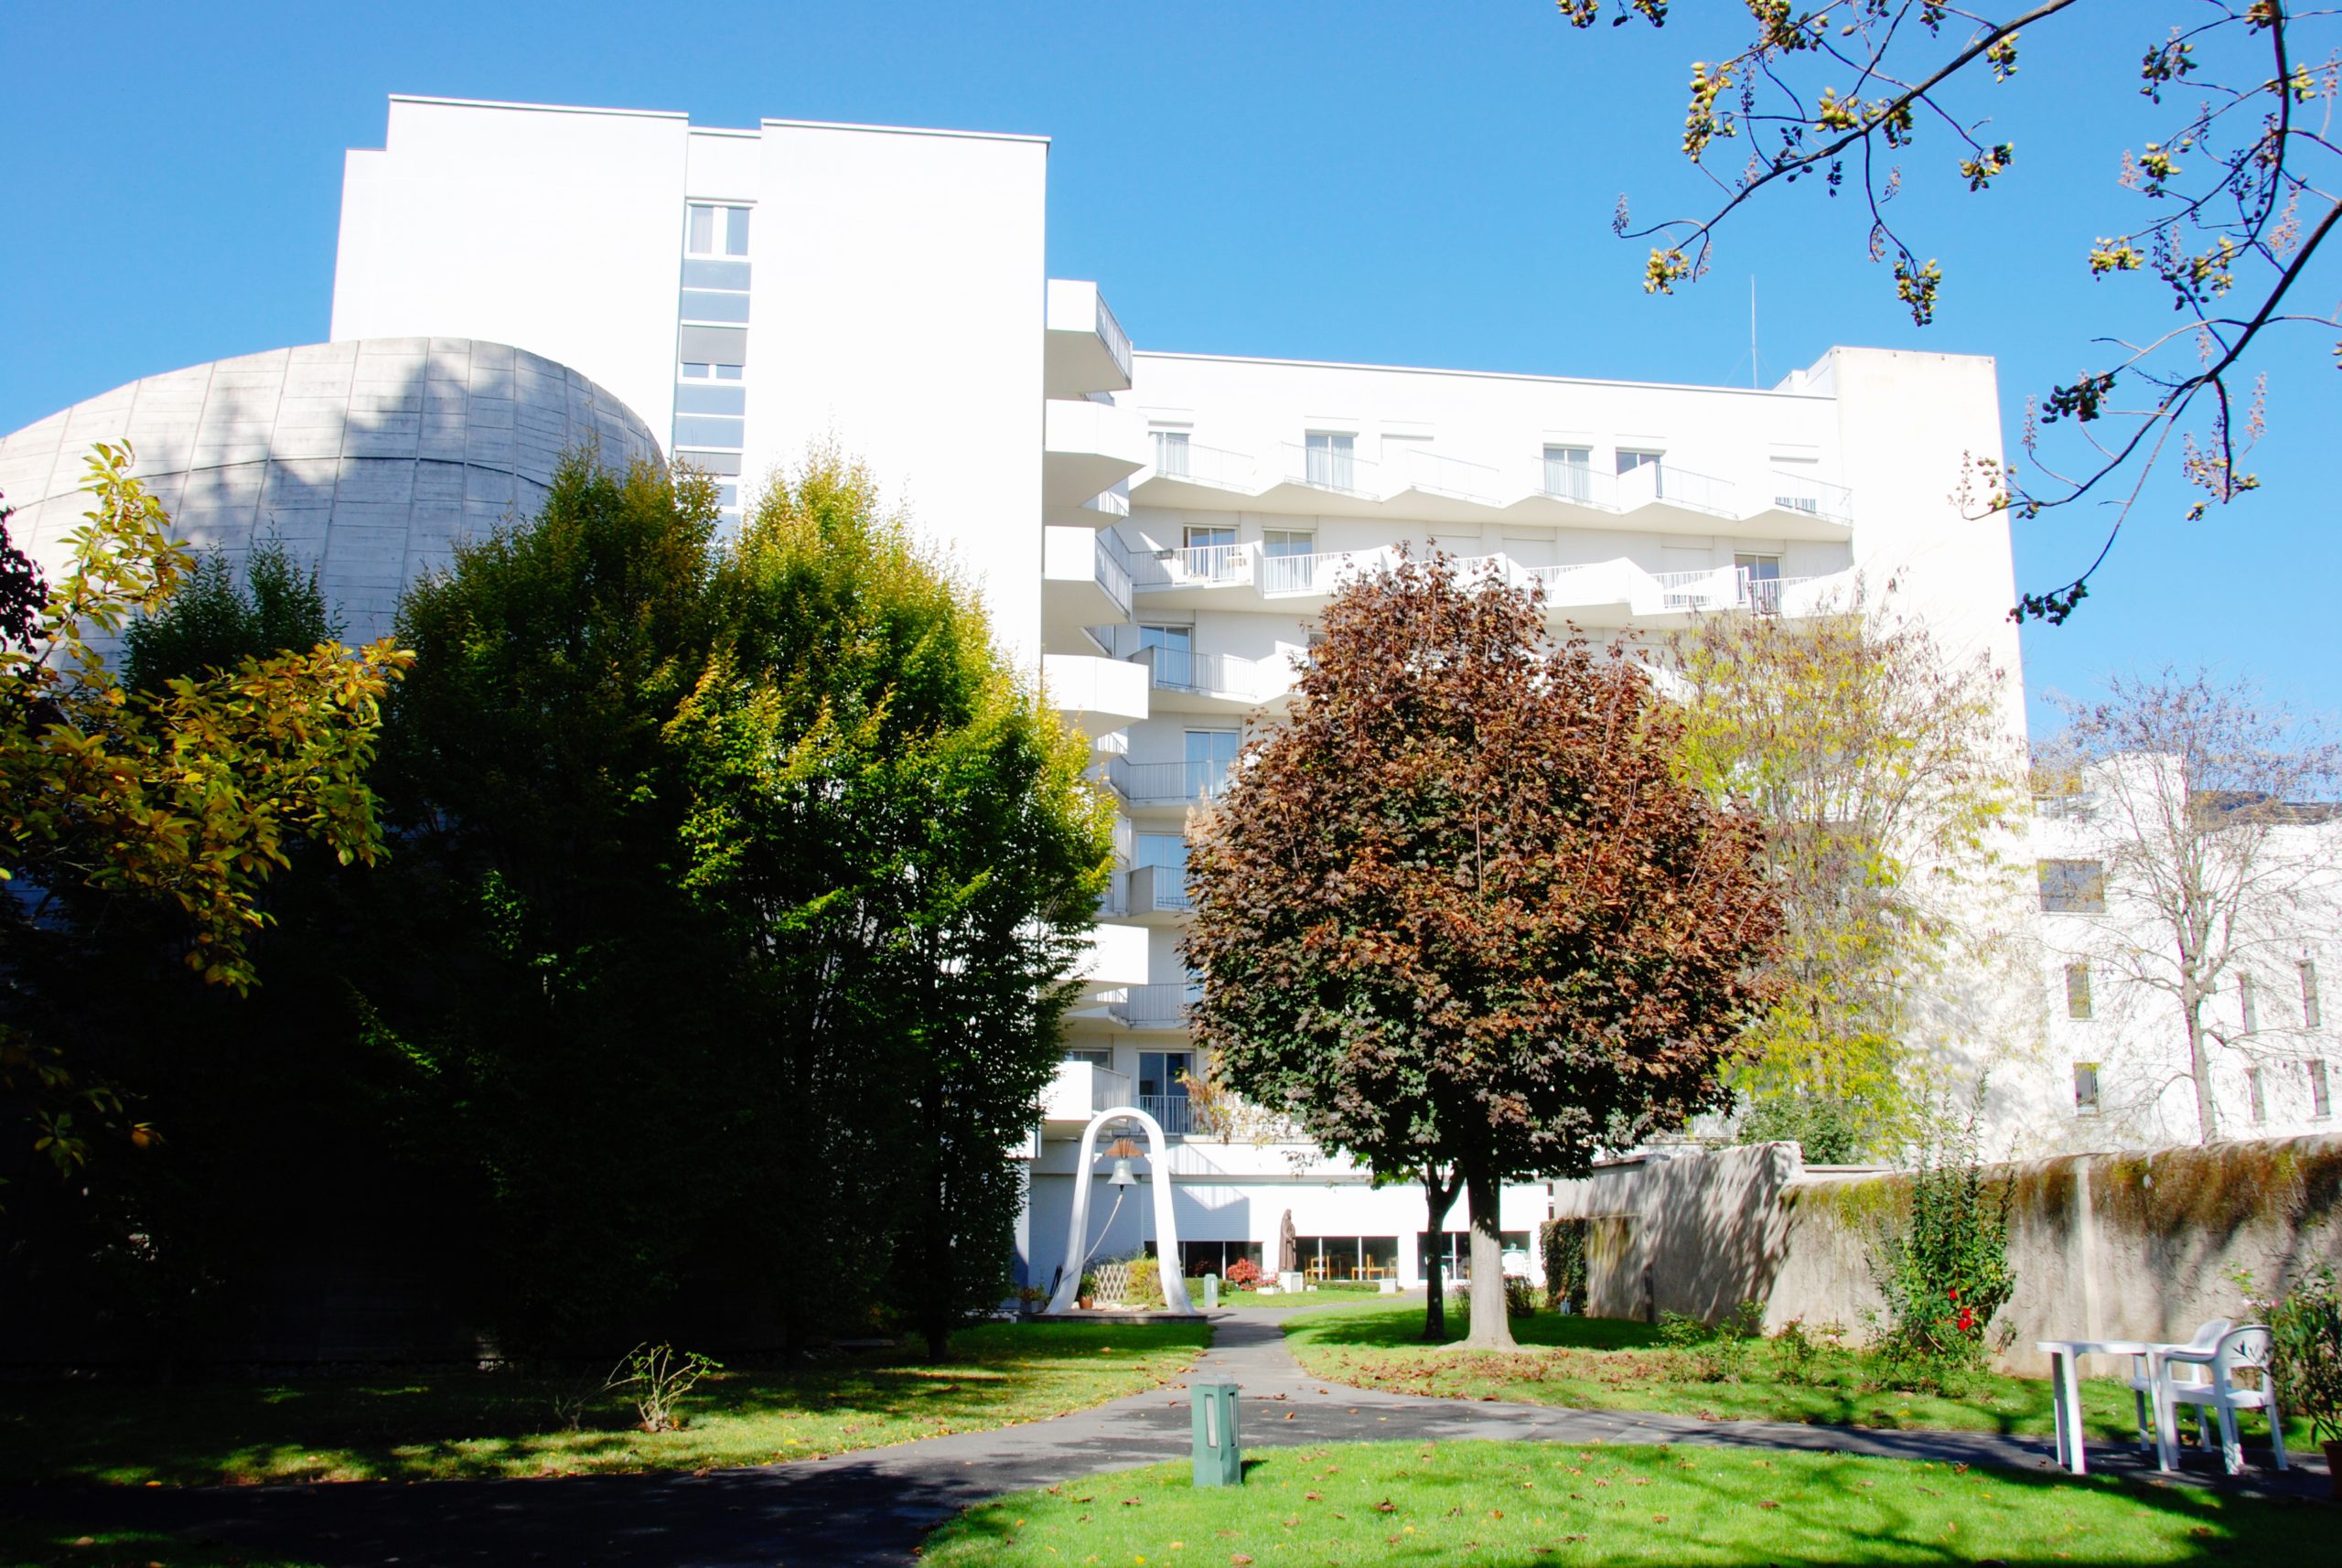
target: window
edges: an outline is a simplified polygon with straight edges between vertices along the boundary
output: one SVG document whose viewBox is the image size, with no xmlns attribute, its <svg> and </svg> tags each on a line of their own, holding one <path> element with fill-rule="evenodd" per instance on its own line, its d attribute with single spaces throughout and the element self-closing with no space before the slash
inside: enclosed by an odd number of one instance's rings
<svg viewBox="0 0 2342 1568">
<path fill-rule="evenodd" d="M 1592 500 L 1591 451 L 1589 447 L 1547 445 L 1543 449 L 1544 490 L 1548 496 L 1585 503 Z"/>
<path fill-rule="evenodd" d="M 745 366 L 747 330 L 740 326 L 685 325 L 680 328 L 678 360 L 684 364 L 704 363 L 717 367 L 720 378 L 722 366 Z"/>
<path fill-rule="evenodd" d="M 2331 1100 L 2327 1064 L 2322 1059 L 2307 1063 L 2307 1072 L 2311 1095 L 2313 1119 L 2324 1120 L 2331 1115 Z"/>
<path fill-rule="evenodd" d="M 737 417 L 679 413 L 674 420 L 674 441 L 678 444 L 689 444 L 699 446 L 738 448 L 744 446 L 745 420 Z"/>
<path fill-rule="evenodd" d="M 1664 456 L 1661 451 L 1620 448 L 1616 451 L 1616 473 L 1625 475 L 1645 467 L 1660 466 Z"/>
<path fill-rule="evenodd" d="M 2248 1034 L 2258 1032 L 2257 1001 L 2252 975 L 2247 972 L 2238 976 L 2240 1015 L 2243 1031 Z"/>
<path fill-rule="evenodd" d="M 2105 912 L 2105 878 L 2102 862 L 2092 860 L 2043 860 L 2038 866 L 2040 908 L 2044 912 L 2093 914 Z"/>
<path fill-rule="evenodd" d="M 1399 1238 L 1362 1236 L 1305 1236 L 1297 1238 L 1298 1260 L 1308 1279 L 1336 1281 L 1396 1279 Z"/>
<path fill-rule="evenodd" d="M 2304 1026 L 2314 1028 L 2322 1026 L 2322 1014 L 2317 987 L 2317 979 L 2314 961 L 2304 960 L 2298 962 L 2297 967 Z"/>
<path fill-rule="evenodd" d="M 1233 546 L 1237 542 L 1237 529 L 1232 525 L 1190 525 L 1184 526 L 1182 534 L 1183 547 L 1189 549 L 1213 548 Z"/>
<path fill-rule="evenodd" d="M 1426 1269 L 1434 1258 L 1440 1258 L 1444 1277 L 1460 1280 L 1469 1273 L 1470 1233 L 1463 1230 L 1448 1230 L 1436 1237 L 1428 1232 L 1418 1233 L 1419 1272 Z M 1502 1251 L 1529 1250 L 1529 1231 L 1499 1231 Z"/>
<path fill-rule="evenodd" d="M 748 207 L 693 203 L 688 206 L 687 249 L 690 254 L 743 257 L 748 254 Z"/>
<path fill-rule="evenodd" d="M 1345 491 L 1355 489 L 1354 438 L 1351 435 L 1312 431 L 1305 435 L 1305 483 Z"/>
<path fill-rule="evenodd" d="M 1264 555 L 1270 558 L 1305 556 L 1315 553 L 1315 536 L 1313 532 L 1284 529 L 1264 529 L 1262 537 Z"/>
<path fill-rule="evenodd" d="M 1190 473 L 1191 432 L 1182 429 L 1158 429 L 1152 431 L 1155 466 L 1158 474 L 1170 477 L 1182 477 Z"/>
<path fill-rule="evenodd" d="M 1064 1061 L 1085 1063 L 1100 1069 L 1111 1069 L 1112 1051 L 1107 1049 L 1070 1048 L 1064 1053 Z"/>
<path fill-rule="evenodd" d="M 2100 1111 L 2099 1063 L 2076 1062 L 2073 1066 L 2073 1081 L 2077 1115 L 2096 1115 Z"/>
<path fill-rule="evenodd" d="M 675 407 L 679 413 L 740 415 L 746 412 L 746 389 L 735 386 L 679 386 Z"/>
<path fill-rule="evenodd" d="M 681 320 L 746 324 L 749 319 L 750 295 L 744 292 L 685 289 L 680 295 L 678 314 Z"/>
<path fill-rule="evenodd" d="M 2266 1105 L 2264 1089 L 2263 1069 L 2258 1067 L 2247 1069 L 2246 1077 L 2251 1122 L 2257 1125 L 2266 1122 Z"/>
<path fill-rule="evenodd" d="M 1234 730 L 1188 730 L 1185 732 L 1183 793 L 1187 800 L 1215 797 L 1233 768 L 1241 736 Z"/>
<path fill-rule="evenodd" d="M 2070 1019 L 2086 1020 L 2092 1018 L 2092 1009 L 2090 966 L 2086 963 L 2073 963 L 2064 967 L 2067 1014 Z"/>
<path fill-rule="evenodd" d="M 1154 650 L 1154 667 L 1156 683 L 1179 687 L 1191 686 L 1194 671 L 1194 657 L 1192 650 L 1192 627 L 1169 625 L 1143 625 L 1138 628 L 1140 651 Z"/>
<path fill-rule="evenodd" d="M 736 364 L 711 364 L 704 362 L 685 361 L 681 366 L 681 376 L 687 380 L 716 380 L 737 381 L 742 379 L 743 366 Z"/>
<path fill-rule="evenodd" d="M 1230 1265 L 1241 1259 L 1251 1262 L 1257 1268 L 1262 1265 L 1262 1243 L 1255 1241 L 1193 1241 L 1184 1240 L 1179 1243 L 1184 1277 L 1195 1279 L 1209 1273 L 1225 1278 Z"/>
<path fill-rule="evenodd" d="M 1741 553 L 1734 557 L 1740 603 L 1761 613 L 1778 614 L 1780 607 L 1781 558 L 1776 554 Z"/>
<path fill-rule="evenodd" d="M 1192 1131 L 1186 1076 L 1190 1071 L 1191 1052 L 1142 1052 L 1138 1056 L 1137 1108 L 1155 1117 L 1167 1135 L 1184 1135 Z"/>
</svg>

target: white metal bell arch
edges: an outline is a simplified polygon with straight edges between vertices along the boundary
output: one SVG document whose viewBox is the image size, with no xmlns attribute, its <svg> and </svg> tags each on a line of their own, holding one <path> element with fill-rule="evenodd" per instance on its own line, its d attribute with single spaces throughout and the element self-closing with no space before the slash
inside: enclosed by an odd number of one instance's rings
<svg viewBox="0 0 2342 1568">
<path fill-rule="evenodd" d="M 1134 1120 L 1143 1127 L 1147 1142 L 1160 1274 L 1167 1314 L 1177 1316 L 1201 1316 L 1193 1305 L 1186 1287 L 1176 1237 L 1165 1134 L 1155 1118 L 1139 1108 L 1124 1106 L 1099 1111 L 1082 1134 L 1076 1167 L 1065 1271 L 1047 1308 L 1052 1314 L 1075 1311 L 1080 1283 L 1086 1264 L 1087 1231 L 1096 1143 L 1101 1127 L 1122 1119 Z"/>
</svg>

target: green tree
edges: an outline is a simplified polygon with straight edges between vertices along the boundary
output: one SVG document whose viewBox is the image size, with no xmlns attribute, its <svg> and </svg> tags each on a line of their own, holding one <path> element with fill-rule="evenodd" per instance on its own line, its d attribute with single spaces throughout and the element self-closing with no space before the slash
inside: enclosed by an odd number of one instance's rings
<svg viewBox="0 0 2342 1568">
<path fill-rule="evenodd" d="M 1223 799 L 1201 822 L 1188 869 L 1197 914 L 1186 945 L 1206 984 L 1192 1026 L 1239 1092 L 1297 1119 L 1319 1143 L 1391 1179 L 1460 1180 L 1472 1212 L 1471 1345 L 1510 1346 L 1501 1278 L 1499 1198 L 1503 1183 L 1535 1174 L 1582 1175 L 1595 1154 L 1723 1103 L 1719 1069 L 1749 1014 L 1761 1008 L 1778 914 L 1761 871 L 1758 825 L 1678 781 L 1679 722 L 1636 663 L 1547 633 L 1541 596 L 1488 576 L 1466 583 L 1445 558 L 1404 561 L 1345 590 L 1327 610 L 1288 722 L 1253 736 Z"/>
<path fill-rule="evenodd" d="M 1995 849 L 2022 802 L 2023 762 L 2002 713 L 2006 680 L 1984 657 L 1948 657 L 1921 621 L 1898 610 L 1892 584 L 1803 618 L 1734 614 L 1706 618 L 1674 639 L 1674 663 L 1683 683 L 1681 768 L 1688 781 L 1715 800 L 1742 801 L 1765 823 L 1766 865 L 1784 915 L 1774 1004 L 1749 1029 L 1731 1081 L 1749 1103 L 1743 1137 L 1796 1139 L 1817 1162 L 1889 1153 L 1916 1136 L 1928 1085 L 1920 1037 L 1944 1023 L 1944 993 L 1983 962 L 1967 931 L 2000 866 Z"/>
<path fill-rule="evenodd" d="M 352 653 L 335 643 L 256 659 L 137 693 L 125 689 L 90 639 L 117 636 L 134 615 L 156 615 L 188 580 L 193 557 L 170 537 L 168 514 L 132 475 L 129 447 L 99 445 L 89 463 L 93 508 L 71 539 L 74 565 L 41 605 L 32 639 L 0 648 L 0 879 L 14 885 L 0 905 L 0 959 L 14 982 L 13 1023 L 0 1027 L 0 1084 L 29 1105 L 38 1147 L 62 1170 L 88 1160 L 87 1122 L 120 1111 L 113 1090 L 78 1079 L 57 1044 L 25 1031 L 23 1018 L 71 1006 L 42 993 L 38 980 L 50 951 L 82 941 L 94 926 L 134 913 L 153 916 L 190 972 L 209 984 L 242 993 L 259 982 L 253 942 L 272 922 L 262 890 L 304 842 L 344 864 L 374 862 L 383 847 L 368 779 L 384 694 L 408 660 L 386 639 Z"/>
<path fill-rule="evenodd" d="M 1112 857 L 1111 816 L 1083 777 L 1088 753 L 995 652 L 973 592 L 918 547 L 902 521 L 884 516 L 867 474 L 822 454 L 794 481 L 768 487 L 725 561 L 727 639 L 671 727 L 693 782 L 686 886 L 746 956 L 764 1046 L 800 1105 L 826 1107 L 824 1135 L 797 1144 L 792 1179 L 810 1226 L 843 1212 L 888 1240 L 889 1299 L 909 1315 L 939 1358 L 953 1323 L 1004 1295 L 1014 1220 L 1024 1196 L 1014 1148 L 1031 1130 L 1038 1100 L 1061 1058 L 1060 1021 Z"/>
<path fill-rule="evenodd" d="M 344 628 L 322 593 L 315 566 L 303 573 L 278 539 L 269 538 L 257 544 L 247 558 L 242 584 L 225 556 L 216 550 L 204 556 L 170 596 L 153 613 L 133 618 L 124 634 L 123 679 L 134 691 L 160 690 L 172 679 L 235 668 L 242 660 L 340 642 Z"/>
<path fill-rule="evenodd" d="M 1721 228 L 1746 205 L 1798 184 L 1860 203 L 1871 260 L 1890 266 L 1892 289 L 1920 327 L 1933 322 L 1946 274 L 1917 239 L 1930 177 L 1966 193 L 1987 192 L 2016 165 L 2012 123 L 2032 78 L 2018 63 L 2044 48 L 2096 53 L 2102 39 L 2129 39 L 2099 58 L 2123 62 L 2111 85 L 2133 87 L 2160 123 L 2153 140 L 2104 154 L 2130 212 L 2067 231 L 2074 266 L 2093 278 L 2153 277 L 2154 303 L 2135 328 L 2111 328 L 2094 338 L 2107 355 L 2037 398 L 2023 440 L 2031 472 L 1979 467 L 1976 503 L 2025 519 L 2077 503 L 2110 506 L 2114 521 L 2094 560 L 2059 587 L 2024 595 L 2014 614 L 2060 622 L 2078 607 L 2154 466 L 2173 456 L 2195 493 L 2190 521 L 2259 488 L 2241 465 L 2262 425 L 2256 367 L 2268 336 L 2342 328 L 2318 261 L 2342 217 L 2333 118 L 2342 16 L 2273 0 L 2026 0 L 2003 5 L 1939 0 L 1749 0 L 1692 65 L 1681 148 L 1704 178 L 1692 213 L 1636 226 L 1621 197 L 1615 229 L 1649 245 L 1645 288 L 1664 294 L 1708 271 Z M 1668 0 L 1556 0 L 1572 27 L 1671 20 Z M 1737 7 L 1699 7 L 1698 23 Z M 2079 190 L 2063 206 L 2089 212 Z"/>
</svg>

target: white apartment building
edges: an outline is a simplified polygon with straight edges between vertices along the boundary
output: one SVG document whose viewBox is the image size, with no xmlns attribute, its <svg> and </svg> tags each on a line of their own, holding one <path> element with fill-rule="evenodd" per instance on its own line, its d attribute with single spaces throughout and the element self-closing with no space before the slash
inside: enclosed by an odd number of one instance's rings
<svg viewBox="0 0 2342 1568">
<path fill-rule="evenodd" d="M 1469 1218 L 1459 1201 L 1444 1237 L 1428 1235 L 1417 1187 L 1382 1187 L 1264 1117 L 1198 1118 L 1180 951 L 1187 813 L 1222 786 L 1249 714 L 1275 718 L 1331 591 L 1402 541 L 1544 584 L 1554 621 L 1649 639 L 1710 612 L 1795 616 L 1888 576 L 1951 652 L 1987 651 L 2007 677 L 2007 724 L 2024 732 L 2006 524 L 1964 519 L 1952 499 L 1966 459 L 2001 456 L 1994 368 L 1983 358 L 1842 349 L 1763 391 L 1136 352 L 1094 285 L 1046 277 L 1046 140 L 768 120 L 745 130 L 694 126 L 680 114 L 395 97 L 383 146 L 348 154 L 331 337 L 405 345 L 468 338 L 538 355 L 619 399 L 674 457 L 723 476 L 727 509 L 817 441 L 835 441 L 978 575 L 1003 639 L 1095 742 L 1098 779 L 1121 806 L 1120 862 L 1059 1075 L 1030 1147 L 1031 1198 L 1018 1245 L 1027 1279 L 1046 1286 L 1065 1265 L 1070 1203 L 1079 1137 L 1096 1109 L 1135 1103 L 1166 1125 L 1176 1228 L 1192 1273 L 1249 1256 L 1271 1264 L 1286 1216 L 1322 1275 L 1416 1281 L 1429 1253 L 1456 1251 Z M 1148 1203 L 1112 1204 L 1101 1187 L 1085 1255 L 1112 1258 L 1156 1240 Z M 1547 1206 L 1541 1185 L 1506 1191 L 1499 1227 L 1526 1251 Z"/>
<path fill-rule="evenodd" d="M 2179 937 L 2167 911 L 2180 857 L 2142 843 L 2133 813 L 2154 822 L 2186 795 L 2171 757 L 2132 755 L 2083 769 L 2075 791 L 2036 802 L 2035 831 L 2050 1065 L 2069 1089 L 2058 1109 L 2060 1147 L 2110 1150 L 2197 1143 L 2201 1129 L 2180 997 Z M 2264 834 L 2239 827 L 2211 832 L 2201 841 L 2200 869 L 2188 875 L 2219 893 L 2203 950 L 2222 959 L 2200 1009 L 2220 1137 L 2272 1138 L 2333 1131 L 2335 1094 L 2342 1089 L 2342 1035 L 2327 992 L 2342 957 L 2342 809 L 2318 803 L 2284 811 Z M 2219 804 L 2200 807 L 2218 820 Z"/>
</svg>

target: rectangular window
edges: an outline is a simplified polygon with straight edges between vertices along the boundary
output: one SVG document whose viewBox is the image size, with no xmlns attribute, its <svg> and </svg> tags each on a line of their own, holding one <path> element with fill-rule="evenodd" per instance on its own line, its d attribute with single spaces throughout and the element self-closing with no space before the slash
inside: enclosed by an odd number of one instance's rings
<svg viewBox="0 0 2342 1568">
<path fill-rule="evenodd" d="M 1297 1250 L 1304 1273 L 1310 1281 L 1375 1281 L 1397 1278 L 1398 1238 L 1394 1236 L 1306 1236 L 1297 1238 Z"/>
<path fill-rule="evenodd" d="M 1548 445 L 1543 447 L 1543 489 L 1548 496 L 1587 504 L 1592 499 L 1591 451 L 1588 447 Z"/>
<path fill-rule="evenodd" d="M 2264 1090 L 2263 1069 L 2258 1067 L 2247 1069 L 2246 1077 L 2251 1122 L 2257 1125 L 2266 1122 L 2266 1105 Z"/>
<path fill-rule="evenodd" d="M 2078 1062 L 2073 1065 L 2073 1079 L 2076 1111 L 2079 1115 L 2096 1115 L 2100 1110 L 2099 1064 Z"/>
<path fill-rule="evenodd" d="M 2319 998 L 2315 968 L 2313 961 L 2304 960 L 2297 962 L 2297 967 L 2304 1026 L 2314 1028 L 2322 1027 L 2322 1010 Z"/>
<path fill-rule="evenodd" d="M 2307 1070 L 2312 1103 L 2312 1114 L 2315 1119 L 2323 1120 L 2331 1115 L 2331 1100 L 2327 1065 L 2323 1059 L 2308 1062 Z"/>
<path fill-rule="evenodd" d="M 2258 1030 L 2257 1002 L 2253 976 L 2247 972 L 2239 974 L 2238 982 L 2240 1018 L 2243 1031 L 2249 1035 Z"/>
<path fill-rule="evenodd" d="M 2038 865 L 2040 908 L 2044 912 L 2099 914 L 2105 911 L 2105 875 L 2102 862 L 2092 860 L 2043 860 Z"/>
<path fill-rule="evenodd" d="M 1137 1108 L 1155 1117 L 1167 1135 L 1186 1135 L 1192 1131 L 1187 1079 L 1192 1060 L 1191 1052 L 1142 1052 L 1138 1054 Z"/>
<path fill-rule="evenodd" d="M 1155 684 L 1178 689 L 1192 688 L 1196 669 L 1191 626 L 1143 625 L 1138 628 L 1140 650 L 1155 650 L 1153 660 Z"/>
<path fill-rule="evenodd" d="M 719 366 L 745 366 L 747 332 L 744 328 L 719 326 L 682 326 L 679 333 L 679 360 L 684 363 L 703 362 Z"/>
<path fill-rule="evenodd" d="M 1190 473 L 1190 432 L 1186 430 L 1156 429 L 1152 432 L 1155 467 L 1159 476 L 1182 477 Z"/>
<path fill-rule="evenodd" d="M 1664 456 L 1662 451 L 1619 448 L 1616 452 L 1616 473 L 1625 475 L 1645 467 L 1660 466 Z"/>
<path fill-rule="evenodd" d="M 1447 1230 L 1435 1237 L 1428 1232 L 1418 1233 L 1419 1272 L 1435 1257 L 1441 1261 L 1444 1278 L 1452 1281 L 1462 1281 L 1469 1273 L 1470 1233 L 1465 1230 Z M 1526 1231 L 1499 1231 L 1500 1247 L 1503 1251 L 1528 1251 L 1530 1233 Z"/>
<path fill-rule="evenodd" d="M 1257 1268 L 1262 1265 L 1263 1244 L 1256 1241 L 1198 1241 L 1182 1240 L 1179 1246 L 1185 1278 L 1195 1279 L 1209 1273 L 1225 1278 L 1230 1266 L 1240 1259 L 1249 1261 Z"/>
<path fill-rule="evenodd" d="M 1133 865 L 1140 867 L 1153 866 L 1185 870 L 1187 846 L 1183 836 L 1176 834 L 1141 832 L 1133 836 Z"/>
<path fill-rule="evenodd" d="M 1734 556 L 1739 600 L 1743 607 L 1766 614 L 1778 614 L 1780 607 L 1781 557 L 1775 554 L 1741 553 Z"/>
<path fill-rule="evenodd" d="M 1065 1051 L 1064 1059 L 1069 1062 L 1083 1062 L 1099 1069 L 1111 1069 L 1112 1051 L 1107 1049 L 1070 1048 Z"/>
<path fill-rule="evenodd" d="M 1270 558 L 1305 556 L 1315 553 L 1315 536 L 1313 532 L 1284 529 L 1264 529 L 1262 536 L 1263 554 Z"/>
<path fill-rule="evenodd" d="M 1310 432 L 1305 435 L 1305 483 L 1347 491 L 1355 489 L 1354 435 L 1325 432 Z"/>
<path fill-rule="evenodd" d="M 687 252 L 693 255 L 717 255 L 744 258 L 748 252 L 748 207 L 693 203 L 688 205 Z"/>
<path fill-rule="evenodd" d="M 716 289 L 731 291 L 747 291 L 751 284 L 751 266 L 747 262 L 693 259 L 684 261 L 682 274 L 682 286 L 687 289 Z"/>
<path fill-rule="evenodd" d="M 1232 525 L 1201 525 L 1190 524 L 1184 527 L 1182 532 L 1183 548 L 1191 550 L 1209 548 L 1232 547 L 1237 543 L 1237 529 Z"/>
<path fill-rule="evenodd" d="M 2072 963 L 2064 967 L 2066 998 L 2068 1018 L 2087 1021 L 2092 1017 L 2092 1006 L 2090 966 L 2086 963 Z"/>
<path fill-rule="evenodd" d="M 743 446 L 745 421 L 739 418 L 681 413 L 674 421 L 674 438 L 677 445 L 689 444 L 694 446 L 736 448 Z"/>
<path fill-rule="evenodd" d="M 1183 793 L 1186 799 L 1215 798 L 1232 768 L 1241 736 L 1234 730 L 1188 730 L 1185 732 Z"/>
<path fill-rule="evenodd" d="M 735 386 L 687 385 L 677 389 L 676 410 L 679 413 L 699 413 L 740 415 L 745 413 L 745 389 Z"/>
<path fill-rule="evenodd" d="M 673 455 L 677 463 L 690 466 L 708 474 L 727 477 L 736 477 L 741 473 L 742 455 L 736 451 L 713 451 L 679 449 Z"/>
</svg>

